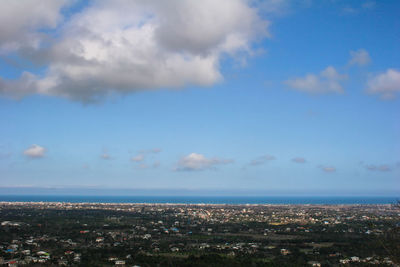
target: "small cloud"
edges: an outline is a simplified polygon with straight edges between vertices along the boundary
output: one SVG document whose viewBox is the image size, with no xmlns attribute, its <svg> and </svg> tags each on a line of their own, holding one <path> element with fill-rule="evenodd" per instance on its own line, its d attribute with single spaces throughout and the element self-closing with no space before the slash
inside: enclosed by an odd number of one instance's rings
<svg viewBox="0 0 400 267">
<path fill-rule="evenodd" d="M 154 169 L 159 167 L 161 165 L 159 161 L 157 161 L 153 163 L 152 166 Z"/>
<path fill-rule="evenodd" d="M 38 145 L 34 144 L 27 149 L 23 152 L 24 155 L 30 158 L 42 158 L 44 157 L 47 150 L 47 149 Z"/>
<path fill-rule="evenodd" d="M 374 8 L 376 5 L 377 4 L 373 1 L 366 1 L 360 6 L 350 6 L 348 5 L 342 8 L 342 14 L 347 15 L 355 15 L 360 13 L 361 12 L 374 9 Z M 353 2 L 356 3 L 358 2 Z"/>
<path fill-rule="evenodd" d="M 332 166 L 320 166 L 322 165 L 318 166 L 321 170 L 327 173 L 331 173 L 336 172 L 336 168 Z"/>
<path fill-rule="evenodd" d="M 155 154 L 160 153 L 162 150 L 159 148 L 154 148 L 152 149 L 148 149 L 140 150 L 139 153 L 142 154 L 153 154 L 151 153 Z"/>
<path fill-rule="evenodd" d="M 309 117 L 314 117 L 318 116 L 318 112 L 317 112 L 313 110 L 309 110 L 306 112 L 306 116 Z"/>
<path fill-rule="evenodd" d="M 342 13 L 345 14 L 356 14 L 360 11 L 356 8 L 350 7 L 351 6 L 347 6 L 342 8 Z"/>
<path fill-rule="evenodd" d="M 154 169 L 159 167 L 160 163 L 159 161 L 155 161 L 153 164 L 149 163 L 149 160 L 153 161 L 154 159 L 154 155 L 160 153 L 162 150 L 159 148 L 154 148 L 152 149 L 147 149 L 141 150 L 138 152 L 140 153 L 135 156 L 131 158 L 131 161 L 137 163 L 136 167 L 142 169 Z"/>
<path fill-rule="evenodd" d="M 375 165 L 365 165 L 365 167 L 367 170 L 374 171 L 377 169 Z"/>
<path fill-rule="evenodd" d="M 0 144 L 0 160 L 2 159 L 6 159 L 11 157 L 12 155 L 12 153 L 7 145 L 4 145 Z"/>
<path fill-rule="evenodd" d="M 366 164 L 365 166 L 364 164 L 365 169 L 367 169 L 369 171 L 374 171 L 387 172 L 392 170 L 392 169 L 389 165 L 385 164 L 379 165 L 370 164 Z"/>
<path fill-rule="evenodd" d="M 336 93 L 340 94 L 344 92 L 344 90 L 341 84 L 341 81 L 347 79 L 347 75 L 339 74 L 334 67 L 330 66 L 323 70 L 318 74 L 308 74 L 304 77 L 295 78 L 284 81 L 284 84 L 295 90 L 312 94 Z"/>
<path fill-rule="evenodd" d="M 135 166 L 137 167 L 134 168 L 143 169 L 155 169 L 159 167 L 160 166 L 160 162 L 158 161 L 157 161 L 152 164 L 141 163 Z"/>
<path fill-rule="evenodd" d="M 219 165 L 223 165 L 233 163 L 233 160 L 229 159 L 210 158 L 206 158 L 204 155 L 196 153 L 192 153 L 188 155 L 181 158 L 177 164 L 177 167 L 173 170 L 178 171 L 201 171 L 210 169 L 214 169 Z"/>
<path fill-rule="evenodd" d="M 369 10 L 374 8 L 376 6 L 376 2 L 372 1 L 368 1 L 362 4 L 362 8 L 365 9 Z"/>
<path fill-rule="evenodd" d="M 306 159 L 301 157 L 295 157 L 297 158 L 293 158 L 292 161 L 296 163 L 306 163 Z"/>
<path fill-rule="evenodd" d="M 348 63 L 349 65 L 353 65 L 364 66 L 370 63 L 371 61 L 371 59 L 368 52 L 364 49 L 358 49 L 360 50 L 350 51 L 350 55 L 351 57 Z"/>
<path fill-rule="evenodd" d="M 254 166 L 262 165 L 268 162 L 269 161 L 277 159 L 274 156 L 270 155 L 264 155 L 252 160 L 253 161 L 250 161 L 249 165 Z"/>
<path fill-rule="evenodd" d="M 384 172 L 391 171 L 391 167 L 388 165 L 380 165 L 378 168 L 378 170 Z"/>
<path fill-rule="evenodd" d="M 100 157 L 105 160 L 110 160 L 113 158 L 106 152 L 103 153 L 103 155 L 102 153 Z"/>
<path fill-rule="evenodd" d="M 400 71 L 393 69 L 389 69 L 384 73 L 378 74 L 370 79 L 367 83 L 367 92 L 372 94 L 376 94 L 380 95 L 381 99 L 387 100 L 396 98 L 396 94 L 400 93 Z"/>
<path fill-rule="evenodd" d="M 258 1 L 260 11 L 269 15 L 282 15 L 286 14 L 292 9 L 291 5 L 291 1 L 285 0 L 261 0 L 263 1 Z"/>
<path fill-rule="evenodd" d="M 148 169 L 149 167 L 147 164 L 143 163 L 139 164 L 137 167 L 140 169 Z"/>
<path fill-rule="evenodd" d="M 140 154 L 131 158 L 131 161 L 138 162 L 143 162 L 144 160 L 144 155 L 142 154 Z"/>
<path fill-rule="evenodd" d="M 6 159 L 11 157 L 12 153 L 10 152 L 0 152 L 0 159 Z"/>
</svg>

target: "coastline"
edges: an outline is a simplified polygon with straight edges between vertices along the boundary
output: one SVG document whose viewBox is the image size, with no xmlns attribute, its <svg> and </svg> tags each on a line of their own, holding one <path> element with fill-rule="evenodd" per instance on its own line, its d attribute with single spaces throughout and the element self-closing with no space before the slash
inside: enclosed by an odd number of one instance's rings
<svg viewBox="0 0 400 267">
<path fill-rule="evenodd" d="M 247 196 L 160 196 L 106 196 L 50 195 L 0 195 L 0 203 L 60 203 L 83 204 L 109 204 L 120 205 L 124 204 L 175 205 L 389 205 L 397 202 L 399 198 L 394 196 L 384 197 L 375 197 L 367 196 L 363 197 L 357 196 L 345 196 L 341 197 L 335 196 L 312 196 L 308 197 L 300 196 Z"/>
</svg>

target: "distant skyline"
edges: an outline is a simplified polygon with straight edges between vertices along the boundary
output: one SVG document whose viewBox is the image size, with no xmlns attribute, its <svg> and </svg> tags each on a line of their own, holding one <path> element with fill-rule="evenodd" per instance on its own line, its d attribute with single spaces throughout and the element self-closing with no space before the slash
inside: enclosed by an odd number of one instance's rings
<svg viewBox="0 0 400 267">
<path fill-rule="evenodd" d="M 400 195 L 400 1 L 328 1 L 251 0 L 191 1 L 24 0 L 14 1 L 0 1 L 0 194 L 17 193 L 91 194 L 230 195 L 372 195 L 389 196 Z"/>
</svg>

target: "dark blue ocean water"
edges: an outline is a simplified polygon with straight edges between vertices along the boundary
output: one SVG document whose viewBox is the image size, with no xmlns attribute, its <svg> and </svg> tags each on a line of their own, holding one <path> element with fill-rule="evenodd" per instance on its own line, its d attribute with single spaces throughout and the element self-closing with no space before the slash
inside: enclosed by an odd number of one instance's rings
<svg viewBox="0 0 400 267">
<path fill-rule="evenodd" d="M 65 195 L 0 195 L 0 201 L 13 202 L 65 202 L 80 203 L 84 202 L 95 203 L 178 203 L 195 204 L 199 203 L 210 204 L 392 204 L 397 202 L 399 198 L 397 197 L 363 197 L 359 196 L 355 197 L 329 197 L 325 196 L 321 197 L 317 196 L 308 197 L 300 196 L 218 196 L 87 196 Z"/>
</svg>

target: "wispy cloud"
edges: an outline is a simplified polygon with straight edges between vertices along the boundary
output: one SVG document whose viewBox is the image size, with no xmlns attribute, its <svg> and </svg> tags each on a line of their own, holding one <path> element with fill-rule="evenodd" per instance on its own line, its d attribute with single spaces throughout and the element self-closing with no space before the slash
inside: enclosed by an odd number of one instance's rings
<svg viewBox="0 0 400 267">
<path fill-rule="evenodd" d="M 342 8 L 342 14 L 347 15 L 355 15 L 361 12 L 371 10 L 375 8 L 376 4 L 376 2 L 374 1 L 366 1 L 359 5 L 352 5 L 354 6 L 346 5 L 346 6 Z M 349 2 L 351 3 L 355 3 L 357 4 L 361 2 L 362 1 L 360 1 Z"/>
<path fill-rule="evenodd" d="M 142 154 L 138 154 L 140 155 L 137 155 L 131 158 L 131 161 L 137 162 L 141 162 L 144 161 L 144 155 Z"/>
<path fill-rule="evenodd" d="M 375 8 L 376 4 L 376 2 L 374 1 L 367 1 L 363 3 L 362 6 L 363 9 L 371 9 Z"/>
<path fill-rule="evenodd" d="M 327 173 L 332 173 L 336 172 L 337 168 L 336 170 L 336 167 L 332 166 L 327 166 L 319 165 L 318 167 L 323 171 Z"/>
<path fill-rule="evenodd" d="M 161 164 L 160 163 L 159 161 L 156 161 L 150 164 L 144 163 L 143 162 L 136 165 L 135 168 L 142 169 L 142 170 L 149 169 L 155 169 L 159 168 Z"/>
<path fill-rule="evenodd" d="M 306 163 L 307 162 L 305 158 L 301 157 L 296 157 L 292 159 L 292 162 L 299 163 Z"/>
<path fill-rule="evenodd" d="M 156 154 L 161 152 L 163 150 L 159 148 L 153 148 L 151 149 L 144 149 L 139 151 L 140 154 Z"/>
<path fill-rule="evenodd" d="M 366 165 L 365 168 L 371 171 L 380 171 L 385 172 L 390 171 L 392 170 L 390 166 L 388 165 Z"/>
<path fill-rule="evenodd" d="M 142 169 L 154 169 L 159 167 L 160 166 L 160 162 L 158 161 L 154 161 L 154 158 L 156 155 L 162 151 L 160 148 L 154 148 L 152 149 L 143 149 L 138 152 L 140 153 L 136 155 L 132 157 L 131 156 L 131 161 L 137 163 L 136 167 Z M 149 163 L 149 161 L 153 161 L 153 163 Z"/>
<path fill-rule="evenodd" d="M 111 160 L 112 159 L 111 155 L 106 152 L 105 152 L 101 154 L 100 157 L 102 159 L 107 160 Z"/>
<path fill-rule="evenodd" d="M 261 156 L 257 158 L 250 161 L 249 165 L 252 166 L 256 166 L 266 164 L 268 162 L 276 159 L 276 157 L 271 155 L 265 155 Z"/>
<path fill-rule="evenodd" d="M 318 74 L 307 74 L 306 76 L 290 79 L 285 81 L 284 84 L 295 90 L 307 93 L 314 94 L 335 93 L 340 94 L 344 92 L 341 82 L 347 79 L 347 75 L 343 74 L 339 74 L 335 68 L 329 65 L 327 68 L 323 70 Z"/>
<path fill-rule="evenodd" d="M 387 172 L 392 171 L 393 167 L 389 164 L 367 164 L 363 162 L 360 162 L 360 163 L 366 170 L 370 171 Z"/>
<path fill-rule="evenodd" d="M 348 63 L 350 65 L 354 65 L 363 66 L 368 65 L 371 61 L 371 59 L 369 53 L 364 49 L 358 49 L 360 50 L 350 51 L 350 59 Z"/>
<path fill-rule="evenodd" d="M 200 171 L 212 169 L 216 169 L 217 166 L 222 165 L 229 164 L 235 162 L 231 159 L 209 158 L 207 158 L 201 154 L 196 153 L 192 153 L 188 155 L 181 158 L 174 169 L 176 171 Z"/>
<path fill-rule="evenodd" d="M 11 157 L 12 153 L 7 146 L 3 145 L 0 144 L 0 159 L 6 159 L 10 157 Z"/>
<path fill-rule="evenodd" d="M 11 157 L 12 153 L 10 152 L 0 152 L 0 159 L 6 159 L 10 157 Z"/>
</svg>

